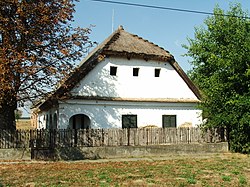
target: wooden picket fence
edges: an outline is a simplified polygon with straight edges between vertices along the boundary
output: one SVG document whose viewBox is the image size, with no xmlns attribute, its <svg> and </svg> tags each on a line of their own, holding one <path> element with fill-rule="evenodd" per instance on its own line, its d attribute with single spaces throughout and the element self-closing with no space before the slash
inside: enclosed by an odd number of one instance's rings
<svg viewBox="0 0 250 187">
<path fill-rule="evenodd" d="M 44 148 L 67 147 L 76 147 L 109 146 L 128 146 L 151 145 L 174 144 L 187 143 L 201 143 L 208 142 L 206 143 L 220 142 L 227 141 L 225 130 L 221 129 L 211 129 L 205 131 L 199 128 L 138 128 L 134 129 L 77 129 L 79 130 L 72 129 L 30 130 L 18 130 L 14 132 L 4 130 L 0 130 L 0 148 L 4 149 L 13 148 L 24 148 L 31 147 Z"/>
</svg>

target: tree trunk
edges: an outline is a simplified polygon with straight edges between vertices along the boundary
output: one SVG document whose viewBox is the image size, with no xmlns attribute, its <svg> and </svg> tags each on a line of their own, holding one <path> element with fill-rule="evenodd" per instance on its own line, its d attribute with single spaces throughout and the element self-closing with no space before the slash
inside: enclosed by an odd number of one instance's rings
<svg viewBox="0 0 250 187">
<path fill-rule="evenodd" d="M 13 96 L 8 96 L 4 95 L 6 96 L 1 100 L 0 101 L 0 129 L 9 130 L 16 130 L 15 117 L 15 111 L 17 107 L 17 105 L 16 98 Z"/>
</svg>

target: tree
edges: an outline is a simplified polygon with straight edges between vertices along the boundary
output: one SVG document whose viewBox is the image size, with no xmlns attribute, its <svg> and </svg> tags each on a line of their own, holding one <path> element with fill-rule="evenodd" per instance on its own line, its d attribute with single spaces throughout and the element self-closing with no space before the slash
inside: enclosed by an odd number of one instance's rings
<svg viewBox="0 0 250 187">
<path fill-rule="evenodd" d="M 189 73 L 191 78 L 199 88 L 201 90 L 203 98 L 200 106 L 203 110 L 204 117 L 207 119 L 203 127 L 226 127 L 229 134 L 229 141 L 231 150 L 237 152 L 250 153 L 250 20 L 247 13 L 243 11 L 240 4 L 235 4 L 230 6 L 230 10 L 226 13 L 217 6 L 214 10 L 214 15 L 209 17 L 204 22 L 206 26 L 195 28 L 195 35 L 194 39 L 188 38 L 189 45 L 184 46 L 188 51 L 186 55 L 192 57 L 192 62 L 193 68 Z"/>
<path fill-rule="evenodd" d="M 19 109 L 16 109 L 15 112 L 15 120 L 19 120 L 22 116 L 23 115 L 23 111 Z"/>
<path fill-rule="evenodd" d="M 1 87 L 0 96 L 0 129 L 16 129 L 14 124 L 15 118 L 14 112 L 18 103 L 21 104 L 28 100 L 32 101 L 42 96 L 53 88 L 59 79 L 67 75 L 72 68 L 72 61 L 77 60 L 85 53 L 87 48 L 91 46 L 88 36 L 90 32 L 90 28 L 73 28 L 72 25 L 75 2 L 74 0 L 0 0 L 0 83 Z"/>
</svg>

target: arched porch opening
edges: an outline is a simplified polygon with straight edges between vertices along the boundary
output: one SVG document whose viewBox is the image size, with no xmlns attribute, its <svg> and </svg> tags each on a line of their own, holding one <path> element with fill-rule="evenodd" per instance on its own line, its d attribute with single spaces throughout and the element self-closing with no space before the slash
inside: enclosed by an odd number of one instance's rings
<svg viewBox="0 0 250 187">
<path fill-rule="evenodd" d="M 75 114 L 77 115 L 73 115 L 69 120 L 69 128 L 72 129 L 86 129 L 90 128 L 90 119 L 87 115 L 83 114 Z"/>
</svg>

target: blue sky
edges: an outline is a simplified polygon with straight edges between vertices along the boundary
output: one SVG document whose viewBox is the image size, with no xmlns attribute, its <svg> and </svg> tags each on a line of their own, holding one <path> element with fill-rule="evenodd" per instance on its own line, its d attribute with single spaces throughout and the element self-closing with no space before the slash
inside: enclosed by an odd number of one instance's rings
<svg viewBox="0 0 250 187">
<path fill-rule="evenodd" d="M 80 0 L 80 2 L 76 3 L 76 11 L 74 15 L 75 22 L 73 24 L 74 26 L 87 27 L 90 25 L 96 25 L 92 29 L 92 33 L 89 35 L 91 40 L 100 43 L 112 33 L 112 16 L 114 10 L 114 29 L 116 30 L 119 25 L 123 25 L 124 29 L 129 32 L 140 36 L 162 47 L 170 52 L 175 58 L 184 71 L 190 70 L 191 68 L 187 57 L 182 57 L 187 51 L 180 45 L 187 44 L 187 37 L 193 38 L 194 32 L 194 27 L 203 25 L 204 19 L 207 18 L 207 15 L 188 13 L 174 11 L 145 8 L 112 4 L 106 3 L 96 2 L 89 0 Z M 222 0 L 113 0 L 115 1 L 151 5 L 174 8 L 193 10 L 208 12 L 212 12 L 217 3 L 223 10 L 228 10 L 230 2 L 234 3 L 237 2 L 241 3 L 244 10 L 250 9 L 250 0 L 240 0 L 236 1 Z M 23 116 L 29 116 L 29 111 L 24 110 Z"/>
<path fill-rule="evenodd" d="M 193 38 L 194 34 L 194 27 L 203 25 L 204 19 L 206 19 L 208 15 L 179 12 L 175 11 L 146 8 L 121 5 L 97 2 L 89 0 L 81 0 L 76 6 L 75 21 L 74 26 L 87 27 L 92 24 L 96 26 L 92 28 L 92 32 L 90 36 L 91 40 L 100 43 L 112 33 L 112 16 L 114 10 L 114 21 L 113 23 L 115 31 L 121 24 L 125 30 L 131 33 L 136 34 L 162 47 L 171 53 L 182 68 L 186 71 L 191 69 L 188 58 L 181 56 L 187 52 L 181 45 L 183 44 L 187 44 L 187 37 Z M 113 0 L 120 2 L 126 2 L 140 4 L 152 5 L 166 7 L 184 9 L 208 12 L 212 12 L 216 4 L 224 10 L 228 10 L 231 1 L 233 3 L 237 2 L 241 3 L 244 11 L 250 8 L 250 0 L 240 0 L 236 1 L 222 0 Z"/>
</svg>

